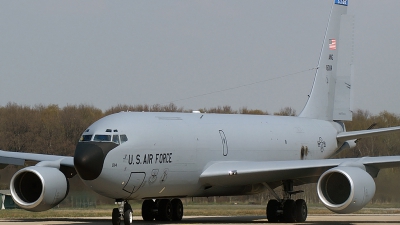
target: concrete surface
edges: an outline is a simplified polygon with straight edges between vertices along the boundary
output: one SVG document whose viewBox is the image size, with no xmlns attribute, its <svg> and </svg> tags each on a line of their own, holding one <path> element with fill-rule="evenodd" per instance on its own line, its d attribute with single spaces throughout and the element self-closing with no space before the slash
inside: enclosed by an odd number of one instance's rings
<svg viewBox="0 0 400 225">
<path fill-rule="evenodd" d="M 350 215 L 309 215 L 307 220 L 304 224 L 326 224 L 330 225 L 343 224 L 361 225 L 384 224 L 400 224 L 400 214 L 352 214 Z M 10 220 L 0 219 L 0 225 L 13 225 L 17 224 L 30 225 L 36 225 L 40 224 L 47 225 L 67 225 L 71 224 L 90 225 L 111 225 L 111 218 L 51 218 L 49 219 L 30 219 L 32 220 L 24 219 L 20 220 L 16 219 Z M 227 217 L 203 217 L 195 216 L 197 217 L 186 216 L 180 223 L 166 222 L 164 224 L 178 224 L 182 225 L 187 224 L 207 224 L 212 225 L 217 224 L 221 225 L 222 224 L 254 224 L 269 223 L 264 216 L 249 216 Z M 163 224 L 155 221 L 151 222 L 145 222 L 141 220 L 141 217 L 134 217 L 134 220 L 132 224 Z"/>
</svg>

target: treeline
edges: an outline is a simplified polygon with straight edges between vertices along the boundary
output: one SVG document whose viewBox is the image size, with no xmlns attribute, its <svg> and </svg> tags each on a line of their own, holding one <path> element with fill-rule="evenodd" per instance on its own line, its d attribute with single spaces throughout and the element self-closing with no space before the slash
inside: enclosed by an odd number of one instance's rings
<svg viewBox="0 0 400 225">
<path fill-rule="evenodd" d="M 357 140 L 357 145 L 354 149 L 346 151 L 340 154 L 339 153 L 339 157 L 353 157 L 376 156 L 400 155 L 400 133 L 396 133 L 392 134 L 388 134 L 372 137 Z M 367 129 L 371 126 L 371 129 L 388 127 L 399 126 L 400 124 L 400 116 L 395 114 L 384 111 L 376 115 L 372 115 L 370 112 L 362 110 L 358 110 L 353 113 L 353 121 L 345 123 L 348 131 L 357 130 L 363 130 Z"/>
<path fill-rule="evenodd" d="M 174 104 L 160 105 L 118 105 L 104 111 L 89 105 L 70 105 L 63 107 L 56 105 L 46 105 L 27 106 L 10 103 L 0 108 L 0 149 L 11 151 L 48 154 L 73 156 L 75 148 L 81 134 L 90 124 L 107 115 L 123 111 L 156 112 L 191 112 L 194 110 L 187 110 Z M 352 157 L 375 156 L 400 155 L 400 134 L 390 134 L 375 137 L 360 139 L 354 149 L 344 151 L 334 157 Z M 348 131 L 366 129 L 375 124 L 373 128 L 400 126 L 400 116 L 386 111 L 374 115 L 364 110 L 358 110 L 353 113 L 353 121 L 345 123 Z M 382 170 L 377 180 L 377 193 L 373 201 L 378 202 L 388 202 L 400 200 L 400 195 L 397 190 L 399 188 L 397 179 L 399 174 L 399 169 Z M 267 111 L 243 107 L 238 110 L 233 109 L 229 106 L 217 106 L 219 107 L 195 109 L 199 111 L 211 113 L 246 114 L 269 115 Z M 206 199 L 208 201 L 241 201 L 265 203 L 270 197 L 267 192 L 261 195 L 251 196 Z M 17 168 L 12 166 L 0 172 L 0 188 L 6 188 L 13 173 Z M 310 185 L 303 187 L 306 191 L 303 198 L 313 202 L 318 202 L 315 186 Z M 289 106 L 272 114 L 286 116 L 296 116 L 296 111 Z M 80 183 L 78 190 L 86 190 Z M 75 178 L 74 184 L 80 181 Z"/>
<path fill-rule="evenodd" d="M 193 110 L 186 110 L 173 104 L 163 105 L 118 105 L 103 112 L 102 110 L 89 105 L 71 105 L 60 108 L 58 105 L 47 105 L 26 106 L 10 103 L 5 106 L 0 108 L 0 148 L 11 151 L 37 153 L 63 155 L 72 156 L 78 140 L 83 131 L 91 124 L 101 118 L 107 115 L 123 111 L 156 112 L 190 112 Z M 400 140 L 397 134 L 391 134 L 359 140 L 356 148 L 341 153 L 338 157 L 358 157 L 367 156 L 400 155 Z M 374 128 L 396 126 L 400 125 L 400 117 L 395 114 L 384 111 L 377 115 L 373 115 L 367 111 L 361 110 L 356 110 L 353 115 L 353 121 L 345 123 L 348 131 L 366 129 L 375 123 Z M 196 109 L 198 111 L 210 113 L 243 114 L 247 114 L 268 115 L 268 112 L 257 109 L 249 109 L 245 107 L 235 110 L 228 106 L 217 106 L 219 107 Z M 296 116 L 296 111 L 289 107 L 285 107 L 278 112 L 272 113 L 276 115 Z"/>
<path fill-rule="evenodd" d="M 68 106 L 61 108 L 56 105 L 50 105 L 46 106 L 40 105 L 32 107 L 18 105 L 13 103 L 9 103 L 4 107 L 0 107 L 0 149 L 11 151 L 48 154 L 54 154 L 72 156 L 78 140 L 81 134 L 89 125 L 103 116 L 102 111 L 94 107 L 85 105 L 73 106 Z"/>
</svg>

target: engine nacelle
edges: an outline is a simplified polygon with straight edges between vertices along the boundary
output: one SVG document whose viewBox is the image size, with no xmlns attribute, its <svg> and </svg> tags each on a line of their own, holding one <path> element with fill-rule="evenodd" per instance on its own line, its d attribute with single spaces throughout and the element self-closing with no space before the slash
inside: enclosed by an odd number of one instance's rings
<svg viewBox="0 0 400 225">
<path fill-rule="evenodd" d="M 62 201 L 67 196 L 69 187 L 68 182 L 64 174 L 56 168 L 49 167 L 31 166 L 22 169 L 15 173 L 11 180 L 10 185 L 11 194 L 14 201 L 18 206 L 26 210 L 38 212 L 47 210 L 52 208 Z"/>
<path fill-rule="evenodd" d="M 376 187 L 373 178 L 364 170 L 358 167 L 340 167 L 340 166 L 331 169 L 322 174 L 318 181 L 317 188 L 318 194 L 320 199 L 327 208 L 332 211 L 338 213 L 351 213 L 362 209 L 374 196 Z"/>
</svg>

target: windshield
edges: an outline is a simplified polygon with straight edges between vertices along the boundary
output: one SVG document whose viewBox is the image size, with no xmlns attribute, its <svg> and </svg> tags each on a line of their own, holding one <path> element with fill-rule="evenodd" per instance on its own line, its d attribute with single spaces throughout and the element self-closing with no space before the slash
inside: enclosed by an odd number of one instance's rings
<svg viewBox="0 0 400 225">
<path fill-rule="evenodd" d="M 121 142 L 122 143 L 123 143 L 127 141 L 128 141 L 128 139 L 126 135 L 122 134 L 121 136 L 120 134 Z"/>
<path fill-rule="evenodd" d="M 117 144 L 120 144 L 119 140 L 119 136 L 117 135 L 113 135 L 113 140 L 112 141 Z"/>
<path fill-rule="evenodd" d="M 95 135 L 94 139 L 93 140 L 93 141 L 104 142 L 111 142 L 111 135 Z"/>
<path fill-rule="evenodd" d="M 97 134 L 93 136 L 94 135 L 82 135 L 79 141 L 82 142 L 91 142 L 89 141 L 98 142 L 113 142 L 119 145 L 129 140 L 125 134 L 117 135 L 119 134 L 109 135 Z M 93 137 L 93 141 L 92 139 Z"/>
<path fill-rule="evenodd" d="M 92 141 L 91 140 L 93 135 L 82 135 L 82 136 L 80 140 L 82 142 Z"/>
</svg>

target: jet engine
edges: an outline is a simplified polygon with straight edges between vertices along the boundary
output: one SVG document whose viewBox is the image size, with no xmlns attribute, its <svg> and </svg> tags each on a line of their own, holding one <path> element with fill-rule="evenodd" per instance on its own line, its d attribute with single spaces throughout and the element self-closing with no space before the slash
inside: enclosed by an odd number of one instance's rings
<svg viewBox="0 0 400 225">
<path fill-rule="evenodd" d="M 375 193 L 375 183 L 372 177 L 364 170 L 358 167 L 340 167 L 340 166 L 331 169 L 322 174 L 318 181 L 317 188 L 318 194 L 320 199 L 327 208 L 332 211 L 338 213 L 351 213 L 362 209 L 373 197 Z"/>
<path fill-rule="evenodd" d="M 22 169 L 15 173 L 11 180 L 10 184 L 11 194 L 14 201 L 18 206 L 26 210 L 38 212 L 47 210 L 52 208 L 62 201 L 67 196 L 69 188 L 68 181 L 63 173 L 56 168 L 49 167 L 31 166 Z"/>
</svg>

